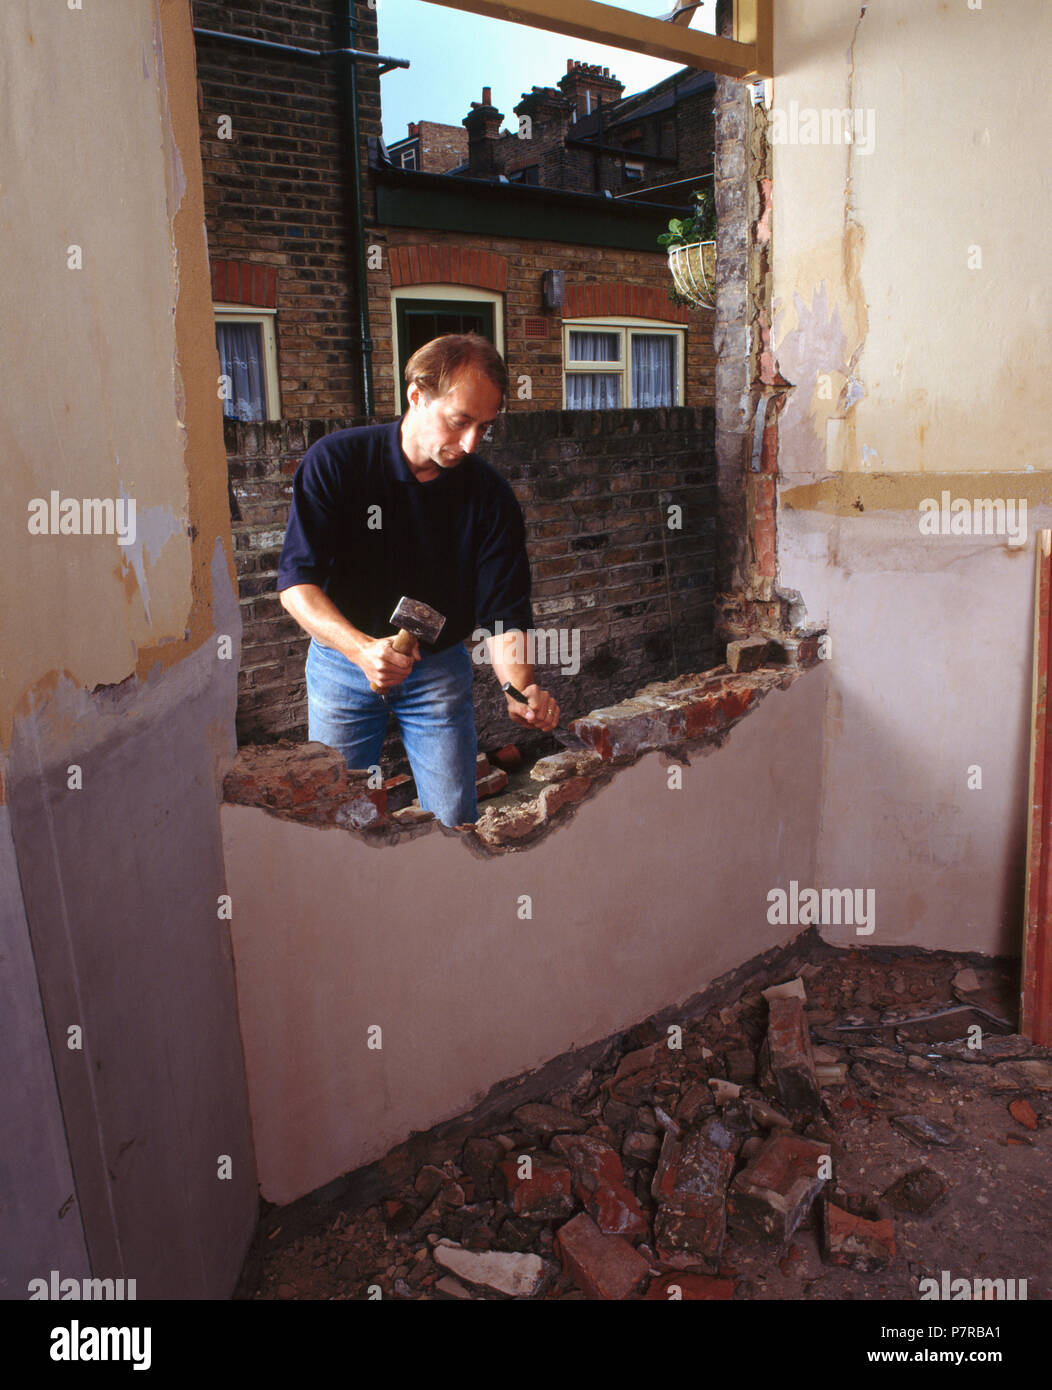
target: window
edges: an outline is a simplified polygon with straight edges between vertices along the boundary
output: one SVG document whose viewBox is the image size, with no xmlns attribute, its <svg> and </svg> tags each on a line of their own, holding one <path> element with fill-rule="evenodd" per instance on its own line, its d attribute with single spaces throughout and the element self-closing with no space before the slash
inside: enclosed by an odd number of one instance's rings
<svg viewBox="0 0 1052 1390">
<path fill-rule="evenodd" d="M 685 330 L 639 320 L 594 319 L 564 322 L 564 408 L 590 410 L 632 407 L 637 408 L 678 405 L 683 401 Z"/>
<path fill-rule="evenodd" d="M 539 165 L 534 164 L 507 173 L 508 182 L 534 186 L 539 185 Z"/>
<path fill-rule="evenodd" d="M 500 294 L 446 283 L 400 288 L 392 295 L 392 320 L 397 349 L 396 376 L 402 411 L 407 408 L 404 368 L 410 357 L 420 346 L 443 334 L 475 332 L 492 341 L 499 351 L 503 351 L 503 308 Z"/>
<path fill-rule="evenodd" d="M 632 161 L 626 160 L 624 163 L 624 177 L 626 181 L 641 181 L 644 176 L 644 164 L 640 161 Z"/>
<path fill-rule="evenodd" d="M 241 306 L 215 305 L 217 348 L 224 382 L 223 413 L 225 418 L 240 421 L 275 420 L 281 418 L 274 323 L 275 311 L 262 309 L 247 310 Z"/>
<path fill-rule="evenodd" d="M 401 167 L 406 170 L 415 170 L 417 166 L 416 157 L 416 148 L 411 146 L 404 149 L 401 153 Z"/>
</svg>

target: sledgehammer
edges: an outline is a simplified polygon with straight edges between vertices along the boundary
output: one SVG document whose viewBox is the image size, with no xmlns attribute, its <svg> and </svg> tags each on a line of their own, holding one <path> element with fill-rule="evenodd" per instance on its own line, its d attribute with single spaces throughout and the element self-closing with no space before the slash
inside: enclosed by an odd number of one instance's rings
<svg viewBox="0 0 1052 1390">
<path fill-rule="evenodd" d="M 445 617 L 427 604 L 402 596 L 388 620 L 400 629 L 391 644 L 392 649 L 400 654 L 408 655 L 416 638 L 429 643 L 435 643 L 445 622 Z M 381 688 L 374 683 L 369 683 L 373 693 L 380 693 Z"/>
</svg>

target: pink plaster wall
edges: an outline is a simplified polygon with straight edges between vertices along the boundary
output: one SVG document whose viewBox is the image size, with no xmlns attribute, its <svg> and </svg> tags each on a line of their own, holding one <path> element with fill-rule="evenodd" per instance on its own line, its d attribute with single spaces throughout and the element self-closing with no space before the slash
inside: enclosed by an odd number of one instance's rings
<svg viewBox="0 0 1052 1390">
<path fill-rule="evenodd" d="M 282 1204 L 382 1155 L 409 1135 L 466 1110 L 493 1085 L 690 997 L 724 972 L 800 932 L 767 922 L 767 891 L 792 879 L 813 882 L 821 760 L 820 719 L 828 673 L 822 667 L 805 673 L 788 691 L 774 691 L 716 748 L 683 769 L 683 788 L 671 791 L 663 755 L 651 754 L 622 772 L 567 823 L 529 850 L 483 860 L 443 832 L 389 848 L 372 848 L 346 831 L 302 826 L 245 806 L 223 806 L 222 818 L 240 1013 L 262 1196 Z M 369 1026 L 382 1027 L 382 1050 L 367 1047 Z M 518 917 L 521 894 L 532 900 L 532 919 Z"/>
</svg>

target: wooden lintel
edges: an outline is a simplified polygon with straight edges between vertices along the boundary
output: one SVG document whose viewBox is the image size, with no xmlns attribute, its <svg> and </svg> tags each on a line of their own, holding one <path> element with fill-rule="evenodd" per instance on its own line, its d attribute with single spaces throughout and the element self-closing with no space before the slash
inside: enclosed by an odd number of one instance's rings
<svg viewBox="0 0 1052 1390">
<path fill-rule="evenodd" d="M 718 37 L 592 0 L 426 0 L 431 3 L 644 54 L 678 64 L 741 79 L 772 74 L 759 71 L 757 54 L 763 51 L 762 14 L 770 0 L 752 0 L 760 11 L 753 28 L 761 40 L 747 43 Z"/>
</svg>

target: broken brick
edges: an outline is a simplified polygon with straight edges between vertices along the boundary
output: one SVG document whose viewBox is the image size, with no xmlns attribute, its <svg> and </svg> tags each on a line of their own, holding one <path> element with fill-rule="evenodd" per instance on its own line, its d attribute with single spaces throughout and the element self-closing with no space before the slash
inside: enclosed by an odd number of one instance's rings
<svg viewBox="0 0 1052 1390">
<path fill-rule="evenodd" d="M 888 1187 L 883 1194 L 884 1199 L 897 1210 L 916 1215 L 928 1215 L 947 1195 L 947 1186 L 941 1177 L 929 1168 L 923 1167 L 904 1174 Z"/>
<path fill-rule="evenodd" d="M 761 1067 L 769 1070 L 782 1103 L 790 1109 L 814 1115 L 820 1110 L 821 1100 L 802 998 L 792 996 L 768 998 L 769 1013 L 767 1034 L 761 1053 Z"/>
<path fill-rule="evenodd" d="M 553 1140 L 552 1149 L 567 1158 L 572 1168 L 575 1194 L 603 1234 L 644 1235 L 648 1229 L 646 1218 L 635 1195 L 626 1184 L 621 1159 L 613 1148 L 594 1135 L 563 1135 Z"/>
<path fill-rule="evenodd" d="M 769 1139 L 756 1156 L 733 1180 L 727 1202 L 727 1219 L 732 1228 L 745 1234 L 787 1242 L 805 1218 L 825 1181 L 819 1175 L 820 1159 L 829 1155 L 829 1145 L 782 1132 Z"/>
<path fill-rule="evenodd" d="M 513 744 L 509 744 L 496 751 L 489 754 L 490 761 L 509 773 L 519 768 L 523 761 L 523 756 L 519 748 Z"/>
<path fill-rule="evenodd" d="M 555 1244 L 567 1273 L 589 1298 L 609 1300 L 625 1300 L 639 1288 L 649 1273 L 648 1261 L 624 1239 L 616 1235 L 604 1235 L 586 1213 L 580 1213 L 556 1232 Z"/>
<path fill-rule="evenodd" d="M 545 1138 L 564 1133 L 583 1133 L 589 1126 L 589 1122 L 570 1111 L 551 1105 L 530 1102 L 518 1107 L 513 1113 L 513 1117 L 522 1129 Z"/>
<path fill-rule="evenodd" d="M 1008 1109 L 1015 1120 L 1030 1130 L 1038 1130 L 1038 1117 L 1031 1104 L 1025 1099 L 1018 1099 L 1010 1103 Z"/>
<path fill-rule="evenodd" d="M 823 1257 L 828 1263 L 866 1273 L 875 1272 L 886 1267 L 894 1256 L 896 1248 L 892 1223 L 888 1220 L 870 1221 L 844 1210 L 827 1200 L 823 1203 L 822 1222 Z"/>
<path fill-rule="evenodd" d="M 497 768 L 490 771 L 485 775 L 477 779 L 476 786 L 476 795 L 479 800 L 497 795 L 506 789 L 508 782 L 508 775 L 504 770 Z"/>
<path fill-rule="evenodd" d="M 572 1215 L 575 1205 L 572 1193 L 572 1179 L 569 1167 L 557 1158 L 542 1151 L 531 1151 L 527 1154 L 510 1157 L 500 1164 L 500 1170 L 504 1177 L 510 1203 L 516 1215 L 538 1221 L 553 1220 Z M 530 1177 L 523 1177 L 521 1158 L 530 1158 Z"/>
<path fill-rule="evenodd" d="M 589 777 L 577 777 L 547 786 L 541 792 L 540 799 L 545 815 L 550 818 L 565 805 L 578 802 L 586 796 L 592 784 Z"/>
<path fill-rule="evenodd" d="M 595 751 L 585 749 L 581 750 L 568 750 L 539 759 L 530 770 L 531 779 L 542 782 L 559 782 L 578 777 L 585 776 L 601 767 L 603 759 Z"/>
<path fill-rule="evenodd" d="M 660 1207 L 655 1220 L 655 1249 L 665 1263 L 678 1267 L 718 1258 L 726 1233 L 726 1193 L 734 1165 L 738 1139 L 714 1116 L 699 1128 L 679 1135 L 667 1130 L 651 1190 Z"/>
<path fill-rule="evenodd" d="M 765 637 L 754 636 L 750 638 L 728 642 L 726 652 L 726 664 L 733 673 L 745 673 L 753 671 L 765 664 L 769 656 L 769 643 Z"/>
</svg>

